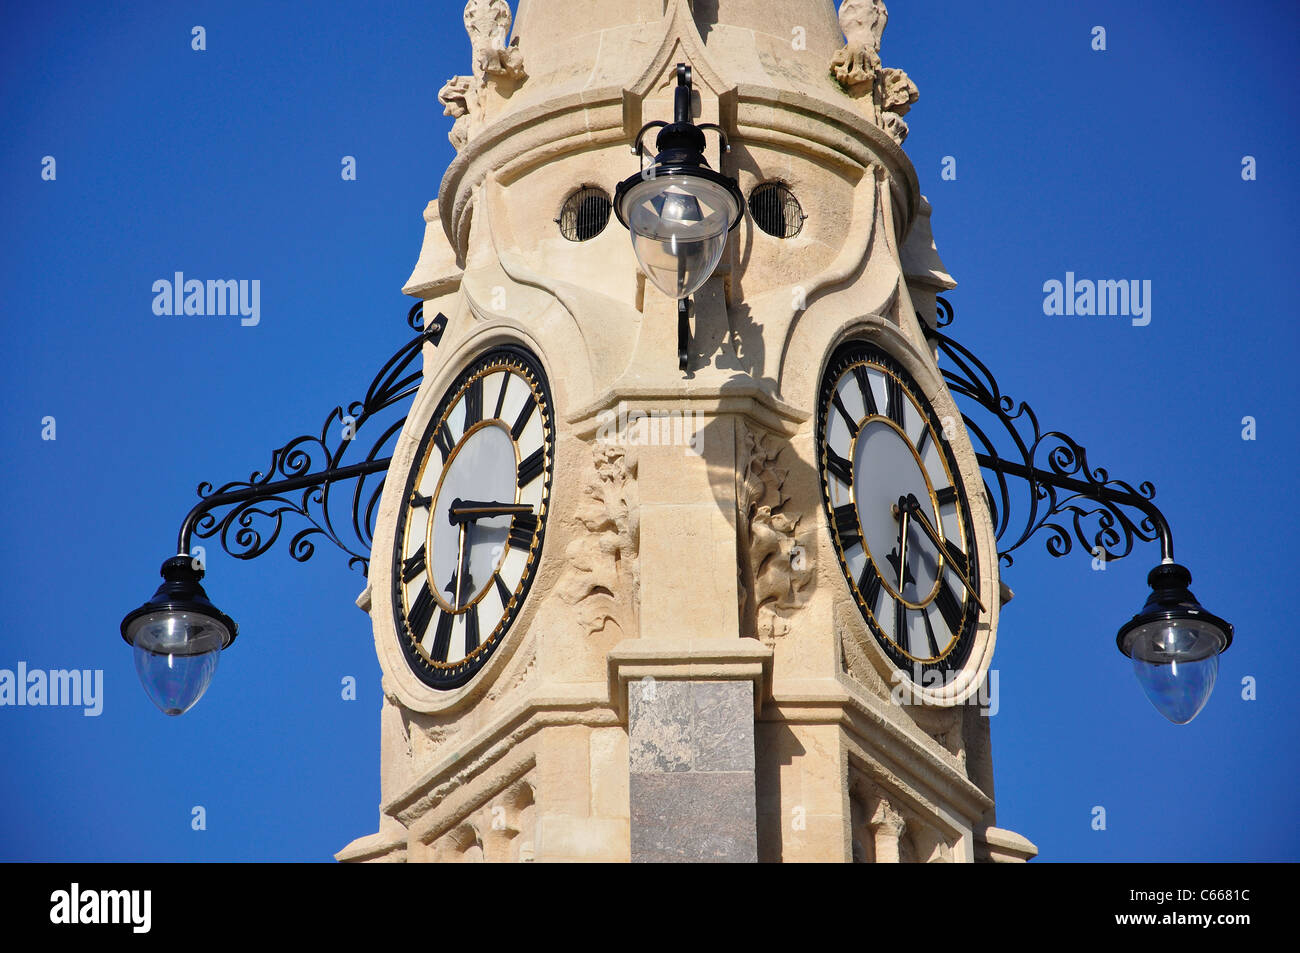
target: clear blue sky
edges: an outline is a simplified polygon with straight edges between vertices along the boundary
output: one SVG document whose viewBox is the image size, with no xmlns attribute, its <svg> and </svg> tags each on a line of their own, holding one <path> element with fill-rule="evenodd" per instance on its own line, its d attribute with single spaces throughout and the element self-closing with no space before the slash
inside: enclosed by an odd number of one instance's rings
<svg viewBox="0 0 1300 953">
<path fill-rule="evenodd" d="M 103 669 L 105 699 L 99 718 L 66 708 L 0 708 L 0 860 L 320 860 L 377 826 L 379 677 L 368 620 L 352 605 L 364 582 L 332 548 L 301 566 L 283 548 L 248 564 L 211 553 L 207 591 L 242 627 L 207 696 L 184 718 L 165 719 L 142 694 L 117 624 L 151 593 L 198 482 L 244 479 L 291 436 L 316 430 L 334 405 L 360 398 L 374 371 L 408 336 L 401 287 L 419 251 L 423 212 L 452 156 L 436 95 L 444 80 L 469 68 L 459 2 L 219 3 L 47 4 L 9 8 L 0 41 L 0 199 L 5 237 L 0 279 L 8 358 L 0 385 L 4 512 L 0 570 L 7 613 L 0 667 Z M 1172 727 L 1151 708 L 1114 644 L 1114 630 L 1142 605 L 1156 546 L 1098 573 L 1083 554 L 1053 560 L 1036 538 L 1004 576 L 1017 595 L 1004 612 L 996 657 L 1001 705 L 992 725 L 1000 823 L 1036 841 L 1045 860 L 1300 860 L 1296 621 L 1284 618 L 1295 573 L 1298 337 L 1290 288 L 1297 251 L 1297 12 L 1293 3 L 947 3 L 894 0 L 882 58 L 908 71 L 921 89 L 906 147 L 932 204 L 938 248 L 956 279 L 954 334 L 991 364 L 1006 391 L 1033 404 L 1046 428 L 1069 432 L 1116 478 L 1153 481 L 1200 601 L 1238 626 L 1213 699 L 1190 727 Z M 155 316 L 151 285 L 173 273 L 261 280 L 261 322 Z M 1043 315 L 1042 284 L 1065 276 L 1150 279 L 1153 321 Z M 340 179 L 342 156 L 357 157 L 357 181 Z M 193 25 L 207 28 L 207 51 L 190 49 Z M 1107 51 L 1090 49 L 1093 26 L 1107 28 Z M 957 180 L 940 180 L 942 157 L 956 157 Z M 1242 181 L 1244 155 L 1257 157 L 1258 180 Z M 340 697 L 344 676 L 358 679 L 357 701 Z M 1257 440 L 1242 440 L 1242 417 L 1257 418 Z M 1257 679 L 1257 700 L 1241 699 L 1243 677 Z M 205 807 L 207 830 L 191 830 L 193 807 Z M 45 155 L 56 157 L 56 180 L 40 178 Z M 1093 807 L 1106 808 L 1107 830 L 1092 830 Z M 57 440 L 41 440 L 44 417 L 55 417 Z"/>
</svg>

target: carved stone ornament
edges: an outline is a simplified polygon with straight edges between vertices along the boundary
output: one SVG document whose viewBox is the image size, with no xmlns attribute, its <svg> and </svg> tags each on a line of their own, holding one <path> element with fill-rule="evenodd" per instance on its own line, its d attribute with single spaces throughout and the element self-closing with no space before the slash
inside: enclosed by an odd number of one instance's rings
<svg viewBox="0 0 1300 953">
<path fill-rule="evenodd" d="M 639 604 L 639 575 L 637 564 L 639 541 L 639 510 L 636 477 L 637 463 L 633 452 L 626 447 L 598 444 L 593 452 L 594 475 L 590 476 L 584 488 L 585 497 L 572 520 L 579 532 L 565 549 L 566 568 L 557 589 L 560 600 L 579 609 L 579 621 L 588 635 L 602 631 L 609 622 L 616 624 L 629 636 L 635 634 Z"/>
<path fill-rule="evenodd" d="M 789 497 L 783 489 L 789 471 L 776 466 L 782 447 L 769 447 L 770 434 L 756 435 L 742 424 L 739 429 L 739 483 L 737 490 L 740 567 L 741 617 L 749 635 L 769 644 L 789 631 L 789 615 L 808 600 L 813 573 L 813 550 L 799 543 L 796 533 L 801 516 L 785 510 Z"/>
<path fill-rule="evenodd" d="M 839 11 L 840 24 L 846 38 L 846 45 L 833 55 L 831 73 L 852 97 L 867 102 L 872 120 L 901 145 L 908 133 L 908 125 L 902 118 L 919 97 L 919 90 L 903 70 L 883 67 L 879 54 L 883 34 L 888 18 L 888 12 L 882 0 L 842 0 Z"/>
<path fill-rule="evenodd" d="M 449 138 L 454 148 L 458 151 L 464 147 L 468 140 L 471 110 L 477 108 L 478 100 L 477 90 L 473 87 L 474 79 L 469 76 L 453 76 L 441 89 L 438 96 L 439 101 L 444 107 L 444 114 L 455 119 Z"/>
<path fill-rule="evenodd" d="M 473 67 L 481 85 L 486 84 L 489 77 L 497 76 L 517 81 L 526 77 L 522 53 L 518 45 L 518 38 L 507 45 L 513 16 L 506 0 L 469 0 L 464 11 L 464 23 L 473 49 Z"/>
<path fill-rule="evenodd" d="M 472 46 L 473 76 L 453 76 L 440 90 L 438 100 L 444 107 L 444 114 L 456 119 L 448 138 L 458 151 L 464 148 L 477 125 L 484 119 L 484 97 L 481 91 L 491 80 L 512 88 L 527 78 L 517 37 L 507 43 L 513 18 L 506 0 L 469 0 L 464 11 L 464 24 Z"/>
</svg>

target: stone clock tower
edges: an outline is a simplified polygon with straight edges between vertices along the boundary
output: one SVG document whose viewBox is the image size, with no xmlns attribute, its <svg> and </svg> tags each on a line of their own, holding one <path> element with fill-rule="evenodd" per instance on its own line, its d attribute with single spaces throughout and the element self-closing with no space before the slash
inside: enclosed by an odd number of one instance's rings
<svg viewBox="0 0 1300 953">
<path fill-rule="evenodd" d="M 380 829 L 341 850 L 344 861 L 1024 861 L 1036 848 L 995 824 L 988 720 L 978 705 L 994 646 L 1001 592 L 994 536 L 976 460 L 922 330 L 951 280 L 938 258 L 913 167 L 901 148 L 917 87 L 879 58 L 887 11 L 877 0 L 684 0 L 520 0 L 516 24 L 505 0 L 470 0 L 464 12 L 474 68 L 441 88 L 457 155 L 425 213 L 426 235 L 406 291 L 447 320 L 439 343 L 424 346 L 424 376 L 387 476 L 362 608 L 370 614 L 383 677 Z M 676 64 L 691 67 L 693 119 L 721 127 L 732 149 L 705 153 L 711 167 L 737 179 L 747 207 L 709 281 L 694 295 L 686 370 L 679 369 L 677 305 L 642 274 L 626 230 L 609 213 L 616 185 L 639 168 L 630 147 L 643 123 L 672 119 Z"/>
</svg>

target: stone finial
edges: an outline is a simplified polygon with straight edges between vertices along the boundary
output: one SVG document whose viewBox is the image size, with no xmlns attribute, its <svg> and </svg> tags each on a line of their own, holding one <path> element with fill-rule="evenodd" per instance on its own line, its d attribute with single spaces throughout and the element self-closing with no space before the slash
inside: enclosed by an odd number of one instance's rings
<svg viewBox="0 0 1300 953">
<path fill-rule="evenodd" d="M 463 21 L 472 46 L 473 75 L 452 77 L 440 90 L 438 98 L 444 109 L 444 114 L 456 119 L 448 138 L 458 151 L 464 148 L 475 129 L 485 121 L 486 87 L 490 81 L 502 84 L 504 94 L 527 78 L 517 38 L 508 43 L 513 18 L 506 0 L 469 0 L 464 10 Z"/>
<path fill-rule="evenodd" d="M 506 0 L 469 0 L 464 11 L 464 22 L 473 50 L 473 67 L 481 85 L 486 83 L 489 77 L 497 76 L 517 82 L 526 77 L 522 53 L 518 45 L 518 38 L 507 44 L 513 17 Z"/>
<path fill-rule="evenodd" d="M 883 67 L 879 54 L 884 30 L 888 20 L 888 12 L 882 0 L 842 0 L 839 11 L 839 19 L 847 44 L 834 55 L 831 66 L 832 75 L 854 99 L 868 100 L 872 120 L 901 145 L 908 133 L 908 125 L 902 118 L 919 97 L 919 90 L 903 70 Z"/>
<path fill-rule="evenodd" d="M 838 80 L 852 92 L 854 88 L 872 84 L 881 68 L 879 53 L 883 34 L 888 18 L 887 10 L 882 0 L 843 0 L 839 12 L 839 21 L 846 38 L 846 46 L 836 53 L 832 62 L 832 70 Z"/>
</svg>

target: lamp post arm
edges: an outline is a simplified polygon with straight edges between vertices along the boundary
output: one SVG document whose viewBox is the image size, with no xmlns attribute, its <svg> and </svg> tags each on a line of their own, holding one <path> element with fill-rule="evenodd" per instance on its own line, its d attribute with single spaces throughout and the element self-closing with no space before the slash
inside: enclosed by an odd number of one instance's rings
<svg viewBox="0 0 1300 953">
<path fill-rule="evenodd" d="M 1027 481 L 1032 487 L 1040 485 L 1049 486 L 1072 493 L 1079 497 L 1118 507 L 1132 507 L 1141 511 L 1157 533 L 1162 553 L 1162 562 L 1174 562 L 1172 531 L 1166 518 L 1152 500 L 1133 491 L 1120 490 L 1110 485 L 1085 482 L 1043 469 L 1029 467 L 985 453 L 977 453 L 976 456 L 982 468 Z"/>
<path fill-rule="evenodd" d="M 936 321 L 920 321 L 937 354 L 944 379 L 959 406 L 979 463 L 986 476 L 985 488 L 1003 563 L 1011 565 L 1013 552 L 1044 528 L 1049 532 L 1045 548 L 1057 558 L 1070 553 L 1077 538 L 1094 557 L 1113 562 L 1131 553 L 1136 541 L 1160 543 L 1163 562 L 1173 562 L 1172 532 L 1167 519 L 1153 501 L 1156 488 L 1148 481 L 1135 486 L 1111 477 L 1104 468 L 1089 465 L 1086 449 L 1063 432 L 1041 430 L 1033 408 L 1004 394 L 992 372 L 974 353 L 941 331 L 952 323 L 952 306 L 940 296 Z M 1013 521 L 1015 511 L 1024 514 Z"/>
<path fill-rule="evenodd" d="M 447 319 L 441 314 L 426 324 L 421 303 L 412 308 L 406 321 L 419 334 L 404 344 L 379 370 L 362 400 L 332 409 L 318 434 L 298 436 L 273 452 L 270 466 L 242 481 L 233 481 L 216 488 L 206 482 L 198 485 L 200 500 L 184 518 L 178 536 L 178 554 L 189 555 L 195 540 L 215 539 L 228 554 L 240 559 L 253 559 L 267 552 L 279 538 L 287 517 L 301 517 L 308 525 L 292 535 L 288 549 L 293 560 L 305 563 L 314 553 L 316 536 L 327 539 L 349 555 L 349 566 L 368 572 L 374 520 L 385 480 L 367 479 L 387 471 L 391 462 L 391 445 L 407 420 L 405 412 L 381 426 L 372 424 L 365 432 L 378 434 L 361 460 L 345 463 L 363 425 L 414 396 L 424 375 L 418 361 L 426 343 L 438 345 Z M 330 495 L 335 486 L 352 482 L 352 491 L 342 501 Z"/>
</svg>

